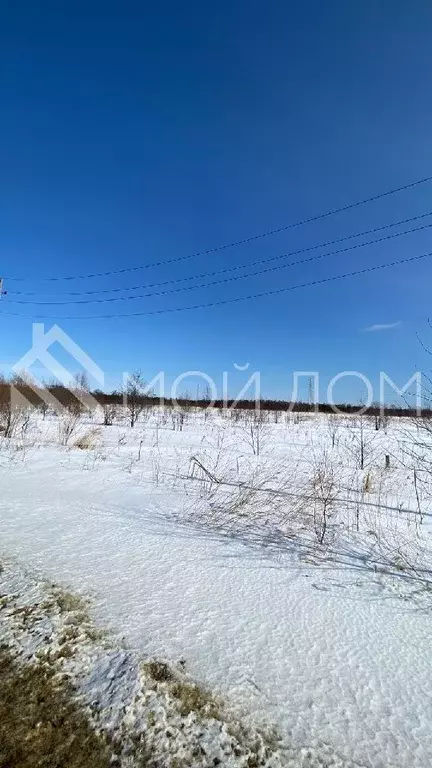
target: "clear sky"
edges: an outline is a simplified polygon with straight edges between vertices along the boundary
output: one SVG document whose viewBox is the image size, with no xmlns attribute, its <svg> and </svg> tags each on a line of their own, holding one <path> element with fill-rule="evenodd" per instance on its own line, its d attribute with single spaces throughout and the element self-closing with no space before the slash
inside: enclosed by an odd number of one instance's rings
<svg viewBox="0 0 432 768">
<path fill-rule="evenodd" d="M 141 367 L 148 379 L 163 368 L 169 380 L 186 370 L 203 370 L 220 382 L 223 370 L 232 372 L 233 388 L 246 381 L 246 373 L 235 373 L 232 365 L 250 363 L 248 373 L 261 370 L 264 396 L 289 397 L 293 370 L 320 371 L 323 383 L 343 369 L 356 369 L 375 380 L 381 369 L 401 384 L 420 366 L 430 365 L 415 337 L 417 331 L 428 341 L 425 321 L 429 313 L 432 259 L 341 281 L 250 301 L 187 312 L 106 320 L 62 320 L 65 315 L 119 314 L 189 306 L 303 283 L 432 250 L 430 230 L 247 279 L 171 295 L 105 303 L 56 307 L 13 304 L 14 300 L 55 301 L 140 295 L 148 290 L 79 297 L 64 296 L 66 292 L 97 291 L 163 282 L 271 257 L 432 210 L 432 182 L 339 215 L 244 245 L 156 268 L 78 281 L 43 282 L 41 278 L 123 269 L 194 253 L 302 219 L 432 174 L 432 6 L 428 1 L 302 2 L 127 2 L 23 2 L 2 2 L 0 12 L 0 273 L 26 281 L 4 281 L 8 294 L 0 304 L 1 363 L 5 371 L 30 348 L 33 315 L 48 314 L 106 371 L 108 388 L 118 381 L 121 371 Z M 339 400 L 362 396 L 360 382 L 345 380 L 338 390 Z M 35 297 L 13 295 L 17 291 L 38 293 Z M 365 331 L 381 324 L 396 327 Z"/>
</svg>

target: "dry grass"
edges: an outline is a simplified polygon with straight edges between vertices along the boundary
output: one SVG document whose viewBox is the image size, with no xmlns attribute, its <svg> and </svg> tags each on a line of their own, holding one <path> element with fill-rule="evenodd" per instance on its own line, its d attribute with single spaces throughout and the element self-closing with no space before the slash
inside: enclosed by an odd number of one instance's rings
<svg viewBox="0 0 432 768">
<path fill-rule="evenodd" d="M 192 683 L 184 679 L 166 663 L 156 660 L 151 660 L 143 663 L 143 671 L 157 683 L 167 684 L 169 692 L 176 701 L 177 707 L 181 715 L 185 717 L 192 712 L 202 717 L 207 718 L 221 719 L 221 715 L 220 706 L 215 698 L 210 692 L 194 683 Z"/>
<path fill-rule="evenodd" d="M 177 699 L 179 711 L 182 716 L 186 716 L 192 712 L 208 718 L 221 719 L 220 709 L 215 699 L 211 693 L 195 684 L 184 681 L 178 681 L 171 686 L 170 690 L 173 696 Z"/>
<path fill-rule="evenodd" d="M 5 647 L 0 649 L 0 768 L 91 768 L 110 768 L 111 752 L 107 742 L 93 730 L 85 714 L 73 697 L 73 690 L 68 682 L 59 681 L 54 669 L 42 664 L 19 664 Z"/>
<path fill-rule="evenodd" d="M 148 675 L 156 682 L 170 682 L 174 680 L 174 675 L 168 664 L 155 660 L 151 660 L 143 663 L 143 668 Z"/>
<path fill-rule="evenodd" d="M 64 589 L 56 586 L 52 591 L 53 596 L 56 604 L 61 613 L 79 612 L 80 622 L 84 620 L 89 620 L 88 613 L 89 601 Z"/>
<path fill-rule="evenodd" d="M 75 447 L 81 450 L 93 450 L 95 449 L 100 437 L 100 430 L 96 429 L 92 429 L 79 437 L 74 443 L 74 447 Z"/>
<path fill-rule="evenodd" d="M 53 610 L 59 610 L 61 614 L 68 614 L 68 618 L 70 625 L 67 630 L 63 633 L 64 642 L 70 642 L 78 639 L 81 634 L 85 635 L 88 640 L 95 643 L 105 641 L 109 635 L 108 630 L 95 628 L 89 612 L 90 603 L 89 600 L 57 586 L 52 586 L 50 589 L 51 593 L 50 598 L 41 606 L 50 613 Z"/>
</svg>

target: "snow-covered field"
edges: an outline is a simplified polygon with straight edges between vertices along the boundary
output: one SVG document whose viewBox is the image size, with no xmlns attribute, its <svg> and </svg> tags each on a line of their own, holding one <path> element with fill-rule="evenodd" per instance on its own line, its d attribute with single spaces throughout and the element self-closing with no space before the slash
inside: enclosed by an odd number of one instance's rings
<svg viewBox="0 0 432 768">
<path fill-rule="evenodd" d="M 156 409 L 147 411 L 132 430 L 122 413 L 112 426 L 104 428 L 101 413 L 82 417 L 66 439 L 64 417 L 36 417 L 12 439 L 3 438 L 0 450 L 0 551 L 31 567 L 34 572 L 93 597 L 97 619 L 122 636 L 130 650 L 176 663 L 184 660 L 190 674 L 229 701 L 231 706 L 251 722 L 275 726 L 289 749 L 310 751 L 310 765 L 425 768 L 432 763 L 432 650 L 432 596 L 429 458 L 432 452 L 428 434 L 405 419 L 394 419 L 376 431 L 373 419 L 265 413 L 257 423 L 252 415 L 189 411 L 183 417 Z"/>
</svg>

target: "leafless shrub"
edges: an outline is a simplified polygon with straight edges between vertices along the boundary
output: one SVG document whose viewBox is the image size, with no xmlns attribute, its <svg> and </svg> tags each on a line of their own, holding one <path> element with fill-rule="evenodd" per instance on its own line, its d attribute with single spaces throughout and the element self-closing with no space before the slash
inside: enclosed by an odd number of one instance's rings
<svg viewBox="0 0 432 768">
<path fill-rule="evenodd" d="M 430 499 L 432 494 L 432 418 L 428 415 L 421 416 L 411 419 L 408 425 L 404 425 L 400 430 L 400 451 L 399 462 L 412 473 L 414 490 L 417 508 L 420 516 L 420 525 L 423 521 L 423 511 L 422 507 L 423 499 Z"/>
<path fill-rule="evenodd" d="M 168 422 L 168 410 L 166 406 L 164 406 L 156 410 L 157 425 L 161 426 L 165 426 Z"/>
<path fill-rule="evenodd" d="M 402 501 L 397 511 L 378 506 L 374 509 L 367 506 L 363 511 L 364 523 L 371 542 L 369 554 L 371 561 L 376 561 L 378 568 L 393 572 L 402 572 L 411 579 L 415 579 L 417 583 L 422 583 L 430 586 L 432 584 L 430 572 L 431 549 L 427 540 L 420 536 L 419 517 L 410 511 L 405 514 Z"/>
<path fill-rule="evenodd" d="M 327 421 L 327 427 L 330 435 L 332 447 L 333 449 L 337 445 L 339 441 L 340 421 L 338 415 L 334 414 L 329 414 Z"/>
<path fill-rule="evenodd" d="M 42 400 L 40 404 L 38 407 L 39 412 L 41 413 L 44 420 L 45 420 L 49 410 L 49 407 L 47 403 L 43 401 Z"/>
<path fill-rule="evenodd" d="M 266 542 L 275 535 L 292 537 L 297 524 L 298 513 L 285 495 L 293 478 L 287 478 L 280 467 L 275 467 L 274 463 L 263 463 L 243 466 L 241 474 L 238 459 L 224 449 L 219 452 L 200 452 L 199 456 L 192 456 L 187 479 L 198 486 L 189 514 L 193 520 L 197 519 L 204 524 L 226 531 L 231 530 L 243 536 L 252 536 L 254 542 Z"/>
<path fill-rule="evenodd" d="M 152 450 L 151 455 L 152 476 L 152 480 L 155 485 L 158 486 L 160 482 L 161 478 L 161 456 L 158 448 Z"/>
<path fill-rule="evenodd" d="M 135 467 L 136 467 L 141 463 L 142 449 L 145 441 L 143 436 L 139 441 L 138 448 L 135 454 L 129 456 L 123 469 L 131 474 Z"/>
<path fill-rule="evenodd" d="M 19 405 L 15 405 L 9 400 L 0 401 L 0 433 L 2 433 L 4 437 L 9 439 L 15 437 L 20 431 L 23 435 L 27 430 L 30 423 L 30 409 Z"/>
<path fill-rule="evenodd" d="M 123 392 L 125 400 L 125 404 L 129 415 L 129 420 L 131 428 L 133 428 L 145 409 L 147 404 L 145 399 L 150 393 L 143 376 L 140 371 L 136 371 L 128 376 L 124 385 Z"/>
<path fill-rule="evenodd" d="M 263 413 L 259 412 L 254 412 L 251 421 L 242 427 L 242 436 L 243 442 L 249 446 L 255 456 L 260 456 L 261 453 L 269 436 L 269 426 Z"/>
<path fill-rule="evenodd" d="M 378 411 L 370 417 L 370 418 L 373 423 L 375 431 L 383 430 L 387 430 L 388 425 L 389 421 L 389 416 L 385 412 L 382 406 L 378 403 L 379 404 L 373 404 Z"/>
<path fill-rule="evenodd" d="M 183 431 L 183 427 L 185 422 L 185 412 L 181 410 L 174 410 L 171 415 L 172 427 L 174 431 Z"/>
<path fill-rule="evenodd" d="M 71 438 L 76 434 L 80 424 L 81 414 L 72 405 L 72 409 L 67 409 L 61 413 L 59 417 L 58 430 L 60 445 L 67 446 Z"/>
<path fill-rule="evenodd" d="M 428 415 L 421 416 L 410 421 L 409 429 L 402 430 L 402 435 L 403 439 L 402 446 L 402 452 L 405 458 L 412 467 L 417 469 L 421 473 L 432 474 L 432 418 Z"/>
<path fill-rule="evenodd" d="M 107 403 L 109 404 L 104 404 L 103 409 L 103 422 L 105 426 L 112 426 L 117 415 L 117 407 L 115 404 L 111 404 Z"/>
<path fill-rule="evenodd" d="M 418 474 L 416 468 L 413 471 L 413 484 L 415 492 L 417 507 L 418 514 L 419 518 L 419 524 L 422 525 L 423 523 L 423 513 L 421 495 L 421 491 L 419 487 L 418 480 L 417 481 Z"/>
<path fill-rule="evenodd" d="M 347 437 L 344 442 L 344 447 L 353 457 L 358 468 L 362 470 L 371 464 L 375 457 L 375 448 L 374 441 L 376 437 L 376 432 L 371 430 L 369 420 L 363 415 L 358 416 L 357 424 L 351 421 Z"/>
<path fill-rule="evenodd" d="M 336 512 L 336 504 L 339 493 L 339 490 L 332 462 L 328 453 L 324 450 L 320 455 L 314 455 L 313 472 L 310 482 L 310 487 L 313 497 L 311 501 L 315 534 L 319 544 L 323 544 L 327 535 L 329 524 Z"/>
</svg>

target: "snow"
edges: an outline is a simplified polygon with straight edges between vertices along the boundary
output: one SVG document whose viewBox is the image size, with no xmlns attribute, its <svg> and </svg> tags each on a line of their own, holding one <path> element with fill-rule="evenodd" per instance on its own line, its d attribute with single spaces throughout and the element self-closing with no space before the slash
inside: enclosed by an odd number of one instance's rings
<svg viewBox="0 0 432 768">
<path fill-rule="evenodd" d="M 432 762 L 432 711 L 430 684 L 432 671 L 430 595 L 425 575 L 391 567 L 375 544 L 385 528 L 394 539 L 416 544 L 416 572 L 430 564 L 427 496 L 422 501 L 425 521 L 419 529 L 411 519 L 416 503 L 410 470 L 400 464 L 401 447 L 411 427 L 394 422 L 375 436 L 371 424 L 367 426 L 373 446 L 368 469 L 360 471 L 347 447 L 359 435 L 342 420 L 333 460 L 339 481 L 339 497 L 359 499 L 367 471 L 373 486 L 368 503 L 391 506 L 385 515 L 374 508 L 361 507 L 361 534 L 354 533 L 354 505 L 345 505 L 344 534 L 321 551 L 307 533 L 297 539 L 283 524 L 290 501 L 285 499 L 282 511 L 268 508 L 268 495 L 259 496 L 264 515 L 222 526 L 214 511 L 220 489 L 204 493 L 203 475 L 187 482 L 192 456 L 231 482 L 236 472 L 248 479 L 271 472 L 271 487 L 279 480 L 282 466 L 292 492 L 300 493 L 317 451 L 331 444 L 327 419 L 266 425 L 261 457 L 254 456 L 241 428 L 212 415 L 205 423 L 201 415 L 192 414 L 181 432 L 153 417 L 133 430 L 123 425 L 101 429 L 96 450 L 84 452 L 56 445 L 56 420 L 39 421 L 31 443 L 15 453 L 7 447 L 1 453 L 0 549 L 30 566 L 35 572 L 93 597 L 97 620 L 123 636 L 128 647 L 142 655 L 185 662 L 192 676 L 226 698 L 236 711 L 253 722 L 275 725 L 286 747 L 309 750 L 320 765 L 356 765 L 371 768 L 426 768 Z M 385 453 L 393 456 L 390 476 L 383 471 Z"/>
<path fill-rule="evenodd" d="M 283 764 L 274 736 L 244 727 L 229 710 L 217 704 L 217 719 L 210 711 L 182 712 L 169 682 L 156 682 L 142 663 L 140 656 L 129 649 L 117 647 L 113 637 L 100 638 L 82 601 L 70 600 L 58 587 L 41 582 L 19 564 L 8 560 L 3 562 L 0 574 L 1 608 L 0 641 L 21 662 L 37 664 L 71 681 L 76 698 L 95 730 L 108 736 L 116 765 L 125 768 L 142 765 L 143 748 L 146 756 L 145 764 L 151 768 L 163 765 L 169 768 L 191 765 L 202 768 L 223 764 L 231 768 L 248 768 L 251 758 L 266 768 L 281 768 L 282 764 L 310 767 L 321 764 L 299 752 L 289 751 Z M 189 683 L 184 669 L 171 666 L 170 673 L 174 682 Z"/>
</svg>

